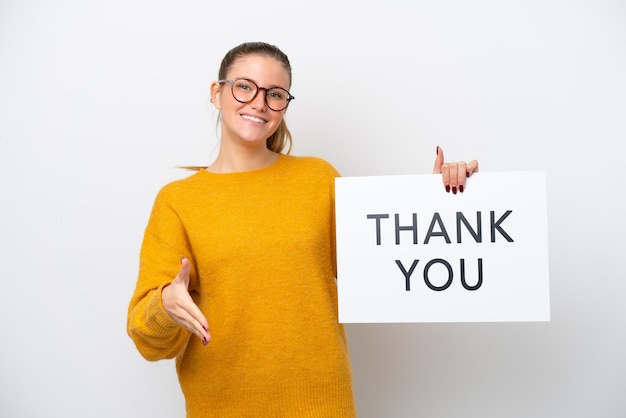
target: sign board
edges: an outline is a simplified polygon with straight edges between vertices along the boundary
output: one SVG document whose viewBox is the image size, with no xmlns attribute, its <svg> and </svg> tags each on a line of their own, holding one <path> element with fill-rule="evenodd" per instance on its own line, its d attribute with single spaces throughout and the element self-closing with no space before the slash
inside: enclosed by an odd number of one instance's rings
<svg viewBox="0 0 626 418">
<path fill-rule="evenodd" d="M 476 173 L 470 178 L 465 193 L 446 193 L 439 175 L 345 177 L 336 179 L 336 217 L 339 313 L 341 323 L 458 322 L 550 321 L 546 191 L 545 171 L 523 171 L 518 172 Z"/>
</svg>

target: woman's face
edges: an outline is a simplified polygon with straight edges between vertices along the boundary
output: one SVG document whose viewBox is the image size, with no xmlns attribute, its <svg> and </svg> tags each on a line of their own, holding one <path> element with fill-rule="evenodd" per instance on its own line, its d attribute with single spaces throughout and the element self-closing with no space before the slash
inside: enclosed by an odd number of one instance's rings
<svg viewBox="0 0 626 418">
<path fill-rule="evenodd" d="M 231 84 L 214 82 L 211 87 L 211 94 L 214 105 L 221 111 L 222 125 L 222 141 L 233 141 L 252 146 L 266 147 L 265 140 L 275 132 L 283 118 L 285 110 L 277 111 L 269 109 L 265 100 L 266 90 L 259 89 L 255 98 L 247 103 L 241 103 L 234 98 L 231 91 Z M 288 91 L 289 86 L 289 73 L 277 59 L 259 55 L 248 55 L 235 60 L 226 78 L 232 80 L 239 78 L 245 78 L 251 80 L 260 88 L 280 87 Z"/>
</svg>

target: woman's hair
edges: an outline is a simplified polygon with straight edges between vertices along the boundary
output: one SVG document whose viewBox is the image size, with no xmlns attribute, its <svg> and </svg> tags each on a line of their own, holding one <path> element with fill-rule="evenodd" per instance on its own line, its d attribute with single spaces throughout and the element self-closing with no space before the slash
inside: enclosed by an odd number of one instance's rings
<svg viewBox="0 0 626 418">
<path fill-rule="evenodd" d="M 273 58 L 280 62 L 288 73 L 289 79 L 289 88 L 291 87 L 292 77 L 292 69 L 287 55 L 274 45 L 263 42 L 245 42 L 231 49 L 224 57 L 221 63 L 218 76 L 219 80 L 226 79 L 228 73 L 235 61 L 239 58 L 250 55 L 258 55 Z M 286 153 L 289 154 L 292 146 L 292 137 L 283 117 L 277 129 L 266 141 L 267 148 L 275 152 L 280 153 L 287 147 Z"/>
</svg>

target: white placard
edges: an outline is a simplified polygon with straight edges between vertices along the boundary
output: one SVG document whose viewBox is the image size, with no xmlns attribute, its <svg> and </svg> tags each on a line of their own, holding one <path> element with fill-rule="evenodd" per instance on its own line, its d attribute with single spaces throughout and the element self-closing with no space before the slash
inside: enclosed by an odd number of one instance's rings
<svg viewBox="0 0 626 418">
<path fill-rule="evenodd" d="M 522 171 L 518 172 L 476 173 L 470 178 L 465 193 L 446 193 L 439 175 L 345 177 L 336 179 L 336 208 L 339 320 L 344 323 L 455 322 L 550 321 L 550 313 L 545 171 Z"/>
</svg>

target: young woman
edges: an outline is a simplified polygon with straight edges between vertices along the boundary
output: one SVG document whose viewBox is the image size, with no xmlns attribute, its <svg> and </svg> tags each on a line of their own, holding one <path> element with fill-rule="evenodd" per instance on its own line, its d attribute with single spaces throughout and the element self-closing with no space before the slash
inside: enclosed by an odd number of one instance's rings
<svg viewBox="0 0 626 418">
<path fill-rule="evenodd" d="M 343 327 L 337 317 L 334 206 L 334 180 L 339 174 L 329 163 L 319 158 L 290 156 L 291 135 L 283 118 L 291 99 L 291 67 L 286 55 L 273 45 L 256 42 L 239 45 L 227 53 L 221 64 L 218 80 L 211 84 L 211 101 L 221 114 L 221 145 L 216 161 L 183 180 L 175 181 L 162 188 L 155 201 L 142 244 L 138 281 L 128 309 L 128 332 L 142 355 L 149 360 L 176 358 L 177 372 L 186 403 L 187 417 L 356 417 L 348 349 Z M 443 152 L 438 147 L 434 173 L 440 173 L 447 191 L 464 191 L 466 177 L 478 170 L 478 162 L 444 164 Z"/>
</svg>

